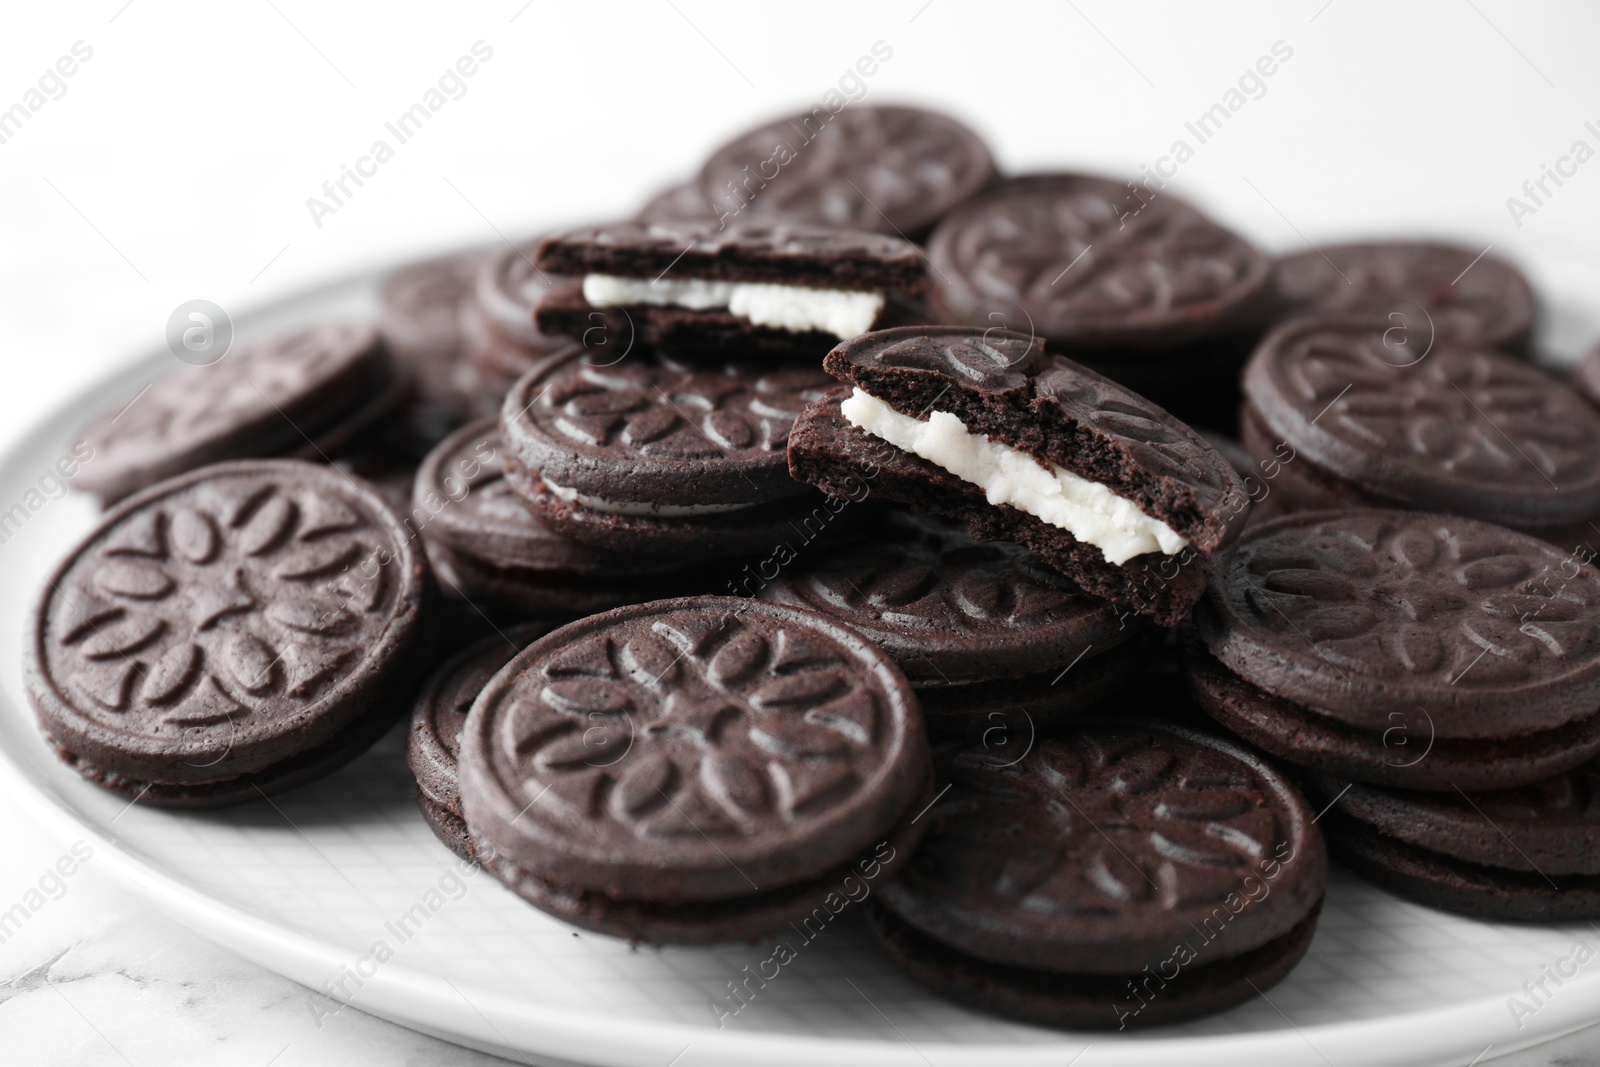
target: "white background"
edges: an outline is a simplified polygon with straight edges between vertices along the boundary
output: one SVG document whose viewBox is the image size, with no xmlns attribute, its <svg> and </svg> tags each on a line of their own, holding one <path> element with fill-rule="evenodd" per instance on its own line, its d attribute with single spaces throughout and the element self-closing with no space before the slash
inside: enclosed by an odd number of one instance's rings
<svg viewBox="0 0 1600 1067">
<path fill-rule="evenodd" d="M 313 3 L 308 0 L 101 0 L 72 4 L 6 4 L 0 39 L 0 110 L 14 104 L 79 40 L 94 54 L 0 150 L 0 443 L 24 431 L 38 412 L 135 353 L 160 347 L 167 315 L 182 301 L 204 297 L 236 312 L 341 273 L 430 251 L 629 211 L 652 191 L 691 172 L 718 140 L 776 112 L 813 105 L 879 40 L 894 52 L 867 83 L 867 102 L 916 101 L 950 110 L 985 134 L 1005 170 L 1063 166 L 1132 174 L 1185 138 L 1196 150 L 1171 185 L 1274 251 L 1371 233 L 1440 234 L 1514 258 L 1545 285 L 1572 265 L 1600 266 L 1600 160 L 1589 162 L 1516 227 L 1505 202 L 1581 139 L 1600 150 L 1600 63 L 1600 5 L 1519 0 L 1344 0 L 1230 4 L 909 0 L 791 5 L 654 0 L 631 3 Z M 120 1053 L 170 1041 L 171 1060 L 265 1065 L 306 1021 L 288 984 L 186 935 L 97 882 L 92 863 L 23 936 L 0 946 L 0 1032 L 6 1063 L 146 1063 Z M 384 132 L 479 40 L 494 51 L 465 87 L 319 228 L 305 203 Z M 444 1062 L 444 1048 L 351 1011 L 280 1063 Z M 13 900 L 60 851 L 0 808 L 0 900 Z M 1184 131 L 1281 40 L 1294 54 L 1207 144 Z M 1547 348 L 1568 359 L 1600 337 L 1594 311 L 1553 307 Z M 78 990 L 70 1005 L 38 981 L 47 972 Z M 0 592 L 10 589 L 0 546 Z"/>
</svg>

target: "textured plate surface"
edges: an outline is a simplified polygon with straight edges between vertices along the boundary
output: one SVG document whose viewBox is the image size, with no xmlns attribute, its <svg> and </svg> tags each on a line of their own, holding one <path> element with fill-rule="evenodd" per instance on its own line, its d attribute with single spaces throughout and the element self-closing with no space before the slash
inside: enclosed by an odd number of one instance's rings
<svg viewBox="0 0 1600 1067">
<path fill-rule="evenodd" d="M 0 548 L 0 786 L 65 842 L 83 836 L 115 877 L 179 922 L 314 989 L 332 990 L 364 1011 L 523 1062 L 692 1067 L 714 1064 L 1031 1065 L 1098 1067 L 1120 1064 L 1430 1065 L 1467 1063 L 1492 1044 L 1491 1058 L 1600 1019 L 1600 962 L 1588 961 L 1518 1027 L 1506 1002 L 1530 979 L 1571 956 L 1576 941 L 1600 947 L 1600 933 L 1586 925 L 1539 928 L 1491 924 L 1446 916 L 1401 901 L 1335 871 L 1317 938 L 1302 966 L 1264 997 L 1221 1016 L 1136 1037 L 1053 1032 L 972 1013 L 931 996 L 895 970 L 875 949 L 853 904 L 810 940 L 790 934 L 793 959 L 775 970 L 770 947 L 648 950 L 574 930 L 525 906 L 481 873 L 466 875 L 429 830 L 413 802 L 401 729 L 335 777 L 267 802 L 211 815 L 168 813 L 133 805 L 83 782 L 57 763 L 40 739 L 21 693 L 20 654 L 27 605 L 38 583 L 65 546 L 93 523 L 93 505 L 75 495 L 44 502 Z M 123 403 L 173 360 L 163 351 L 50 413 L 0 461 L 0 508 L 21 500 L 67 446 L 74 413 Z M 376 279 L 362 277 L 238 320 L 241 336 L 329 316 L 371 314 Z M 1594 271 L 1556 271 L 1571 287 L 1555 294 L 1562 336 L 1575 336 L 1571 294 L 1600 290 Z M 759 971 L 771 976 L 740 1009 L 728 987 Z M 307 1011 L 329 1013 L 339 1005 L 307 993 Z"/>
</svg>

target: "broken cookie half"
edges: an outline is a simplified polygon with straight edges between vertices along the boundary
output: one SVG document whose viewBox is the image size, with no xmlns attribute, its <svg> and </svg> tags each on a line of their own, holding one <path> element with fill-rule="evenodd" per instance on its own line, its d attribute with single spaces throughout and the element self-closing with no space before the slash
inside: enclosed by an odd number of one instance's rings
<svg viewBox="0 0 1600 1067">
<path fill-rule="evenodd" d="M 1242 530 L 1250 502 L 1241 480 L 1226 459 L 1190 428 L 1135 393 L 1063 357 L 1047 353 L 1042 340 L 1004 330 L 922 326 L 878 331 L 841 343 L 826 356 L 824 369 L 844 383 L 802 413 L 789 440 L 791 474 L 835 496 L 870 484 L 872 494 L 917 510 L 962 519 L 979 540 L 1011 541 L 1023 545 L 1084 589 L 1165 626 L 1175 625 L 1200 597 L 1210 574 L 1209 558 Z"/>
<path fill-rule="evenodd" d="M 917 247 L 896 237 L 799 225 L 721 227 L 707 220 L 649 223 L 630 222 L 576 230 L 546 239 L 536 251 L 535 266 L 559 278 L 535 309 L 539 330 L 614 344 L 636 343 L 679 351 L 739 352 L 818 357 L 833 345 L 894 321 L 904 322 L 927 288 L 924 261 Z"/>
</svg>

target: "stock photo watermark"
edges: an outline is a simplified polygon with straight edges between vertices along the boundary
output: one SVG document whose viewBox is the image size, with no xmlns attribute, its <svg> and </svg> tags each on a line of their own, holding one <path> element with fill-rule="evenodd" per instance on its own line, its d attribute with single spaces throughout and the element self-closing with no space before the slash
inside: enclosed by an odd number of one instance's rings
<svg viewBox="0 0 1600 1067">
<path fill-rule="evenodd" d="M 1238 887 L 1227 894 L 1219 905 L 1196 926 L 1197 942 L 1183 941 L 1176 944 L 1169 956 L 1154 965 L 1146 964 L 1140 973 L 1127 981 L 1128 997 L 1112 1005 L 1121 1030 L 1159 997 L 1169 984 L 1176 981 L 1184 969 L 1195 962 L 1211 944 L 1226 933 L 1233 919 L 1250 907 L 1258 905 L 1271 894 L 1272 884 L 1297 857 L 1296 851 L 1290 842 L 1283 841 L 1276 846 L 1271 856 L 1259 859 L 1256 872 L 1242 879 Z"/>
<path fill-rule="evenodd" d="M 94 58 L 94 49 L 82 39 L 72 43 L 68 54 L 63 54 L 37 78 L 35 85 L 25 90 L 17 102 L 0 111 L 0 145 L 6 144 L 18 135 L 29 121 L 49 103 L 64 98 L 69 88 L 67 80 L 79 72 L 81 65 Z"/>
<path fill-rule="evenodd" d="M 845 69 L 834 86 L 825 91 L 820 100 L 798 123 L 789 122 L 792 138 L 780 139 L 773 144 L 769 155 L 757 163 L 753 173 L 749 164 L 742 167 L 739 176 L 725 179 L 723 189 L 714 194 L 708 206 L 717 214 L 718 229 L 724 228 L 759 197 L 763 190 L 780 176 L 784 168 L 800 157 L 802 151 L 820 136 L 832 120 L 850 105 L 865 99 L 869 91 L 868 79 L 877 74 L 882 64 L 889 62 L 895 54 L 894 48 L 881 39 L 872 43 L 867 54 L 861 55 L 852 66 Z"/>
<path fill-rule="evenodd" d="M 1518 1030 L 1525 1028 L 1528 1019 L 1538 1014 L 1554 997 L 1567 981 L 1576 977 L 1581 969 L 1596 957 L 1594 951 L 1586 942 L 1580 940 L 1574 943 L 1568 953 L 1549 963 L 1541 964 L 1539 976 L 1523 981 L 1521 995 L 1508 996 L 1506 1006 L 1512 1020 Z"/>
<path fill-rule="evenodd" d="M 342 965 L 338 976 L 324 981 L 319 988 L 327 996 L 309 998 L 307 1005 L 319 1030 L 353 1001 L 359 992 L 400 950 L 423 930 L 433 917 L 448 905 L 465 899 L 470 889 L 468 881 L 482 871 L 477 861 L 457 858 L 453 870 L 448 870 L 416 897 L 410 906 L 384 922 L 383 935 L 376 939 L 365 953 Z"/>
<path fill-rule="evenodd" d="M 796 525 L 797 540 L 779 542 L 767 556 L 754 563 L 747 563 L 739 574 L 726 582 L 727 595 L 756 597 L 791 563 L 799 558 L 800 552 L 824 534 L 835 519 L 851 505 L 861 503 L 871 495 L 870 481 L 877 473 L 876 467 L 863 467 L 847 477 L 849 484 L 842 495 L 828 496 Z"/>
<path fill-rule="evenodd" d="M 34 916 L 49 904 L 61 899 L 68 893 L 69 881 L 93 855 L 93 847 L 85 840 L 76 841 L 36 878 L 33 884 L 8 908 L 0 912 L 0 945 L 4 945 L 21 931 Z"/>
<path fill-rule="evenodd" d="M 1525 180 L 1520 189 L 1521 196 L 1507 197 L 1506 206 L 1515 228 L 1522 229 L 1525 217 L 1534 216 L 1553 199 L 1565 185 L 1565 181 L 1577 177 L 1580 168 L 1596 155 L 1596 150 L 1587 139 L 1579 138 L 1573 142 L 1566 153 L 1556 158 L 1554 165 L 1542 163 L 1539 175 Z M 1600 128 L 1593 120 L 1584 122 L 1583 130 L 1600 145 Z"/>
<path fill-rule="evenodd" d="M 380 167 L 394 159 L 398 148 L 415 138 L 448 103 L 461 100 L 468 94 L 468 82 L 494 55 L 494 49 L 481 39 L 470 45 L 469 54 L 462 54 L 414 103 L 383 125 L 388 137 L 380 137 L 373 141 L 366 154 L 357 157 L 354 165 L 342 164 L 338 175 L 323 182 L 320 196 L 307 197 L 306 205 L 311 221 L 317 229 L 322 229 L 324 218 L 335 214 L 350 201 L 368 180 L 377 176 Z"/>
<path fill-rule="evenodd" d="M 896 849 L 885 840 L 877 845 L 872 855 L 853 864 L 853 873 L 844 876 L 835 888 L 828 891 L 815 908 L 797 924 L 790 924 L 798 937 L 776 942 L 768 955 L 754 964 L 742 967 L 739 978 L 731 979 L 726 983 L 727 993 L 720 1001 L 707 1001 L 717 1028 L 722 1029 L 760 996 L 768 984 L 780 978 L 784 968 L 799 958 L 800 951 L 821 936 L 835 919 L 853 904 L 860 904 L 870 896 L 873 882 L 896 856 Z"/>
<path fill-rule="evenodd" d="M 0 513 L 0 545 L 4 545 L 17 536 L 28 521 L 50 503 L 61 499 L 69 493 L 71 481 L 95 455 L 95 448 L 85 440 L 79 440 L 40 473 L 34 484 L 24 491 L 21 497 Z"/>
<path fill-rule="evenodd" d="M 179 305 L 169 316 L 165 330 L 166 344 L 171 354 L 184 363 L 194 366 L 205 366 L 215 363 L 224 357 L 231 348 L 234 334 L 231 319 L 220 306 L 209 300 L 195 299 Z"/>
<path fill-rule="evenodd" d="M 1294 56 L 1294 48 L 1282 39 L 1272 42 L 1267 53 L 1261 55 L 1253 65 L 1242 72 L 1234 85 L 1225 90 L 1219 99 L 1192 120 L 1185 121 L 1184 128 L 1195 143 L 1183 137 L 1175 139 L 1168 152 L 1151 163 L 1141 164 L 1142 186 L 1152 196 L 1178 173 L 1181 167 L 1195 157 L 1197 147 L 1202 146 L 1219 134 L 1229 120 L 1244 109 L 1251 101 L 1260 101 L 1269 91 L 1268 80 L 1278 73 Z M 1129 185 L 1138 196 L 1136 183 L 1130 180 Z"/>
</svg>

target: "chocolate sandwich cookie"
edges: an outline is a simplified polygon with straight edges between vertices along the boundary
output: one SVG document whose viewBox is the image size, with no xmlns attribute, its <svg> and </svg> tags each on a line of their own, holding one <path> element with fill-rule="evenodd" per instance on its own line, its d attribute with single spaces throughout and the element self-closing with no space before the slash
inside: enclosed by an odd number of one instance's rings
<svg viewBox="0 0 1600 1067">
<path fill-rule="evenodd" d="M 947 115 L 907 106 L 851 106 L 832 111 L 822 107 L 769 122 L 736 138 L 712 155 L 697 178 L 701 198 L 720 224 L 790 221 L 841 229 L 872 231 L 919 240 L 945 213 L 991 184 L 997 171 L 987 146 L 972 130 Z"/>
<path fill-rule="evenodd" d="M 395 721 L 426 661 L 426 619 L 431 581 L 420 549 L 376 491 L 329 467 L 288 460 L 252 460 L 214 465 L 162 482 L 120 503 L 74 547 L 47 580 L 36 603 L 24 663 L 27 692 L 48 741 L 67 764 L 99 785 L 159 807 L 210 807 L 255 799 L 328 774 L 367 748 Z"/>
<path fill-rule="evenodd" d="M 764 552 L 795 535 L 792 525 L 823 503 L 809 487 L 789 477 L 785 454 L 793 419 L 832 382 L 821 370 L 688 365 L 636 352 L 613 366 L 594 366 L 582 351 L 527 374 L 508 393 L 501 419 L 507 481 L 548 527 L 567 537 L 603 548 L 687 564 L 739 554 Z"/>
<path fill-rule="evenodd" d="M 862 636 L 817 613 L 739 598 L 696 597 L 624 607 L 567 625 L 530 645 L 494 676 L 474 703 L 461 736 L 460 775 L 463 806 L 477 852 L 496 876 L 540 909 L 589 929 L 647 942 L 702 943 L 746 940 L 780 929 L 834 903 L 864 880 L 875 888 L 905 862 L 922 831 L 915 816 L 932 799 L 928 750 L 914 692 L 893 662 Z"/>
<path fill-rule="evenodd" d="M 79 431 L 93 450 L 93 461 L 86 464 L 73 483 L 108 504 L 163 479 L 209 463 L 238 458 L 300 453 L 312 458 L 338 450 L 407 396 L 410 386 L 372 327 L 353 323 L 335 323 L 290 331 L 238 346 L 213 365 L 183 367 L 159 379 Z"/>
<path fill-rule="evenodd" d="M 1453 516 L 1390 510 L 1361 509 L 1289 515 L 1251 528 L 1217 563 L 1211 586 L 1192 616 L 1197 641 L 1187 646 L 1189 683 L 1198 702 L 1221 724 L 1284 760 L 1352 780 L 1421 791 L 1494 790 L 1530 784 L 1580 765 L 1600 750 L 1600 571 L 1543 541 L 1502 527 Z"/>
<path fill-rule="evenodd" d="M 810 608 L 832 616 L 869 638 L 899 665 L 915 687 L 928 729 L 935 736 L 978 736 L 998 726 L 1002 730 L 1050 729 L 1119 690 L 1139 670 L 1150 636 L 1142 622 L 1123 620 L 1109 603 L 1088 595 L 1013 544 L 974 542 L 958 524 L 892 511 L 866 527 L 871 533 L 789 569 L 761 592 L 766 600 Z"/>
<path fill-rule="evenodd" d="M 1312 798 L 1331 807 L 1322 822 L 1335 855 L 1377 884 L 1430 906 L 1492 920 L 1555 922 L 1600 918 L 1600 763 L 1592 762 L 1523 788 L 1493 792 L 1424 794 L 1344 782 L 1314 775 L 1309 787 Z"/>
<path fill-rule="evenodd" d="M 1051 173 L 1013 178 L 952 212 L 931 236 L 928 253 L 936 280 L 928 300 L 935 321 L 986 328 L 1001 327 L 1042 337 L 1055 349 L 1179 411 L 1187 419 L 1220 424 L 1237 405 L 1237 373 L 1269 318 L 1274 301 L 1270 257 L 1179 198 L 1124 182 L 1078 174 Z"/>
<path fill-rule="evenodd" d="M 461 304 L 460 326 L 466 371 L 457 375 L 458 387 L 474 390 L 479 415 L 494 413 L 509 386 L 519 377 L 548 358 L 570 349 L 574 342 L 566 336 L 542 332 L 534 323 L 534 308 L 542 296 L 560 280 L 534 267 L 537 240 L 514 247 L 507 247 L 490 256 L 480 267 L 469 298 Z M 596 334 L 586 339 L 601 340 Z"/>
<path fill-rule="evenodd" d="M 886 235 L 791 224 L 722 226 L 710 221 L 679 220 L 650 223 L 625 223 L 576 230 L 546 239 L 538 248 L 535 266 L 551 275 L 564 276 L 539 299 L 534 321 L 542 332 L 580 338 L 599 327 L 605 336 L 678 351 L 819 356 L 838 341 L 870 331 L 891 313 L 891 300 L 916 301 L 927 287 L 922 253 L 908 241 Z"/>
<path fill-rule="evenodd" d="M 471 839 L 461 812 L 458 766 L 461 733 L 474 700 L 493 676 L 523 648 L 552 629 L 548 624 L 526 623 L 488 635 L 442 663 L 423 684 L 415 697 L 407 743 L 407 762 L 417 782 L 419 807 L 428 824 L 440 841 L 463 858 L 472 858 Z"/>
<path fill-rule="evenodd" d="M 1105 178 L 1060 172 L 1016 177 L 951 212 L 929 240 L 929 257 L 941 278 L 949 278 L 930 292 L 936 309 L 965 325 L 1031 330 L 1053 343 L 1083 351 L 1155 351 L 1257 325 L 1271 305 L 1271 261 L 1265 254 L 1179 198 Z"/>
<path fill-rule="evenodd" d="M 1285 976 L 1307 951 L 1322 904 L 1327 868 L 1325 847 L 1305 801 L 1267 761 L 1220 737 L 1166 723 L 1091 720 L 1059 736 L 1009 750 L 978 745 L 940 752 L 938 771 L 949 786 L 924 819 L 932 824 L 918 852 L 897 880 L 877 894 L 873 923 L 889 956 L 915 979 L 953 1000 L 981 1009 L 1058 1027 L 1115 1029 L 1175 1022 L 1245 1002 Z"/>
<path fill-rule="evenodd" d="M 1176 624 L 1205 588 L 1211 554 L 1231 541 L 1243 525 L 1250 506 L 1238 474 L 1199 435 L 1141 396 L 1067 359 L 1047 353 L 1042 340 L 1006 331 L 956 327 L 911 327 L 882 331 L 842 344 L 827 355 L 824 368 L 849 384 L 807 410 L 792 433 L 789 457 L 793 476 L 837 497 L 867 479 L 874 495 L 921 511 L 962 519 L 977 540 L 1018 542 L 1088 592 L 1168 627 Z"/>
<path fill-rule="evenodd" d="M 1418 332 L 1525 354 L 1531 346 L 1537 307 L 1530 283 L 1515 266 L 1480 249 L 1435 242 L 1393 241 L 1322 246 L 1277 260 L 1275 283 L 1286 315 L 1350 314 L 1382 319 L 1393 325 L 1403 322 Z"/>
<path fill-rule="evenodd" d="M 423 538 L 441 586 L 467 601 L 498 606 L 541 617 L 575 617 L 683 590 L 683 568 L 676 560 L 612 552 L 579 542 L 556 532 L 530 510 L 505 481 L 503 445 L 497 419 L 488 416 L 463 427 L 440 444 L 418 469 L 405 516 Z"/>
<path fill-rule="evenodd" d="M 1569 548 L 1583 540 L 1600 548 L 1600 535 L 1589 524 L 1600 512 L 1600 415 L 1568 387 L 1525 362 L 1484 347 L 1418 336 L 1383 319 L 1326 318 L 1294 320 L 1272 331 L 1252 358 L 1244 377 L 1243 444 L 1257 459 L 1283 462 L 1273 490 L 1296 509 L 1341 506 L 1392 506 L 1459 514 L 1534 533 Z"/>
</svg>

